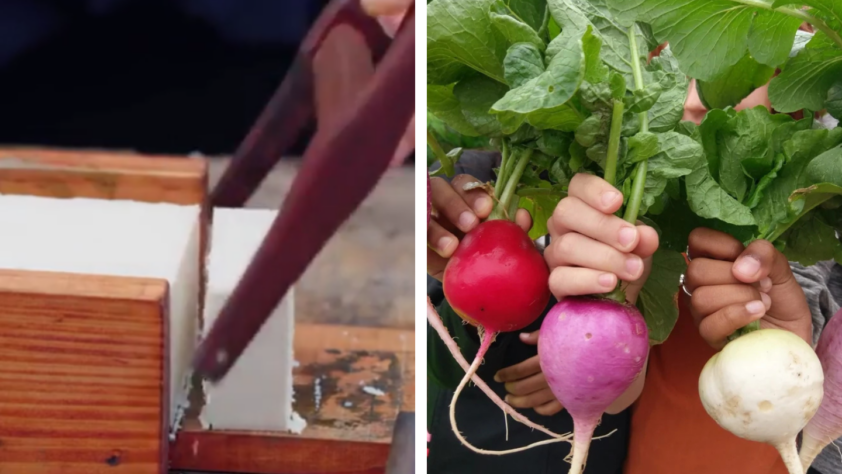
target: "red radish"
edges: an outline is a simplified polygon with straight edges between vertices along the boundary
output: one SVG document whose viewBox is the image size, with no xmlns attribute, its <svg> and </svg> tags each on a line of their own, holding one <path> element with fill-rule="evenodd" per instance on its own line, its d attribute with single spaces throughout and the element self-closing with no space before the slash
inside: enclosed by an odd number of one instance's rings
<svg viewBox="0 0 842 474">
<path fill-rule="evenodd" d="M 574 420 L 574 434 L 570 474 L 577 474 L 583 472 L 594 431 L 606 409 L 629 388 L 643 370 L 649 349 L 648 330 L 645 321 L 635 306 L 600 297 L 568 297 L 556 304 L 545 317 L 541 327 L 538 342 L 538 352 L 541 369 L 553 394 Z"/>
<path fill-rule="evenodd" d="M 457 314 L 464 320 L 478 328 L 481 344 L 473 362 L 455 391 L 450 406 L 450 420 L 454 434 L 467 448 L 482 454 L 505 454 L 522 451 L 539 445 L 568 440 L 564 436 L 552 434 L 557 438 L 532 444 L 526 447 L 503 451 L 489 451 L 474 447 L 462 436 L 457 427 L 455 415 L 456 401 L 467 382 L 473 378 L 487 351 L 498 333 L 523 329 L 540 317 L 550 298 L 549 283 L 549 270 L 543 257 L 525 232 L 516 224 L 508 220 L 492 219 L 479 224 L 475 229 L 467 233 L 450 259 L 443 275 L 443 288 L 446 299 Z M 457 362 L 461 357 L 457 346 L 448 344 Z M 440 335 L 446 343 L 452 340 L 446 332 Z M 491 397 L 495 404 L 500 398 Z"/>
<path fill-rule="evenodd" d="M 490 220 L 480 224 L 465 235 L 448 263 L 443 276 L 443 289 L 446 298 L 456 313 L 463 319 L 475 326 L 482 326 L 487 333 L 507 332 L 520 330 L 532 323 L 541 315 L 550 298 L 549 282 L 549 270 L 543 257 L 527 234 L 516 224 L 507 220 Z M 485 350 L 476 357 L 483 358 Z"/>
<path fill-rule="evenodd" d="M 838 311 L 826 325 L 821 335 L 816 349 L 824 374 L 824 396 L 817 412 L 802 431 L 802 445 L 799 454 L 804 470 L 809 468 L 817 455 L 832 442 L 842 436 L 842 311 Z"/>
</svg>

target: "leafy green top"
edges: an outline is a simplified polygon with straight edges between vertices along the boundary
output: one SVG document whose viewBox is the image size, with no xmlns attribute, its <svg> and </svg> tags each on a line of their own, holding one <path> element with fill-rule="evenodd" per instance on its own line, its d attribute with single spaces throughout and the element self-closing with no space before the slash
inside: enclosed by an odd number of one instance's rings
<svg viewBox="0 0 842 474">
<path fill-rule="evenodd" d="M 638 301 L 655 344 L 665 341 L 679 314 L 673 300 L 690 229 L 704 226 L 726 231 L 744 241 L 768 238 L 792 260 L 807 265 L 833 257 L 842 263 L 842 244 L 836 236 L 842 199 L 842 129 L 821 129 L 810 119 L 797 120 L 759 107 L 737 112 L 731 107 L 769 79 L 777 68 L 784 71 L 770 82 L 771 103 L 779 111 L 827 109 L 831 114 L 842 115 L 842 57 L 842 8 L 836 0 L 805 0 L 810 10 L 799 9 L 784 1 L 731 0 L 432 0 L 428 5 L 428 113 L 444 123 L 430 136 L 433 156 L 445 165 L 458 157 L 459 147 L 446 156 L 435 140 L 446 129 L 453 135 L 489 140 L 504 156 L 493 191 L 500 203 L 494 217 L 509 217 L 513 204 L 528 209 L 533 217 L 532 238 L 547 234 L 546 221 L 575 173 L 597 173 L 622 190 L 626 200 L 622 211 L 626 220 L 642 219 L 660 231 L 661 243 L 651 275 Z M 699 126 L 682 120 L 690 76 L 697 79 L 700 96 L 712 109 Z M 819 30 L 813 37 L 795 31 L 806 20 Z M 671 44 L 649 62 L 648 52 L 665 40 Z"/>
</svg>

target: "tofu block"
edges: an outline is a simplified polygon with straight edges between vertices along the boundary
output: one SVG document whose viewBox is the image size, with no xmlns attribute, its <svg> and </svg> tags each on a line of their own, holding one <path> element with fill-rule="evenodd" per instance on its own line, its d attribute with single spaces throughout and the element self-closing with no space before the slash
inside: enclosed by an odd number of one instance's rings
<svg viewBox="0 0 842 474">
<path fill-rule="evenodd" d="M 201 416 L 202 425 L 213 429 L 236 430 L 283 431 L 301 432 L 304 422 L 292 409 L 293 395 L 293 349 L 294 315 L 293 294 L 291 290 L 275 309 L 270 317 L 224 379 L 215 385 L 207 384 L 205 388 L 206 400 Z M 209 332 L 225 303 L 243 275 L 277 214 L 275 210 L 216 208 L 213 213 L 210 250 L 206 267 L 207 285 L 204 309 L 204 330 Z"/>
<path fill-rule="evenodd" d="M 46 271 L 99 275 L 157 278 L 167 280 L 169 287 L 170 428 L 178 425 L 180 415 L 187 406 L 190 383 L 190 368 L 199 333 L 200 245 L 200 207 L 196 205 L 153 204 L 119 200 L 65 199 L 0 194 L 0 269 Z"/>
</svg>

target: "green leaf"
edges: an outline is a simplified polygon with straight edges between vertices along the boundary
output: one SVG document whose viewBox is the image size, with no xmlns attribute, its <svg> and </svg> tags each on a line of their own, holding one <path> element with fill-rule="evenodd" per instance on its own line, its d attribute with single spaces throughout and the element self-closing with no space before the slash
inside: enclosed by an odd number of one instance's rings
<svg viewBox="0 0 842 474">
<path fill-rule="evenodd" d="M 782 64 L 788 59 L 795 35 L 802 23 L 801 19 L 792 17 L 779 12 L 760 10 L 754 19 L 748 38 L 748 46 L 750 54 L 760 63 L 772 67 Z"/>
<path fill-rule="evenodd" d="M 842 118 L 842 81 L 835 83 L 828 91 L 827 99 L 825 102 L 825 107 L 830 115 L 838 119 Z"/>
<path fill-rule="evenodd" d="M 656 132 L 662 132 L 674 129 L 681 120 L 684 113 L 684 106 L 689 90 L 689 81 L 685 75 L 679 71 L 677 62 L 672 54 L 670 47 L 666 47 L 657 58 L 653 58 L 646 71 L 663 71 L 659 81 L 662 91 L 658 99 L 648 112 L 650 130 Z"/>
<path fill-rule="evenodd" d="M 776 155 L 773 168 L 759 180 L 746 201 L 746 205 L 750 208 L 755 208 L 761 200 L 765 191 L 771 184 L 777 176 L 785 161 L 784 155 L 780 153 Z"/>
<path fill-rule="evenodd" d="M 427 55 L 428 83 L 437 84 L 449 84 L 461 79 L 467 72 L 463 65 L 500 82 L 504 82 L 502 63 L 508 46 L 506 39 L 492 26 L 489 14 L 490 8 L 497 0 L 437 0 L 427 5 Z"/>
<path fill-rule="evenodd" d="M 632 57 L 629 47 L 627 29 L 616 20 L 605 4 L 604 0 L 548 0 L 548 6 L 553 17 L 562 28 L 564 33 L 551 42 L 547 49 L 547 57 L 552 57 L 563 45 L 564 39 L 559 39 L 568 34 L 581 36 L 590 26 L 594 35 L 602 40 L 602 46 L 601 56 L 608 68 L 621 74 L 626 79 L 628 89 L 633 89 L 633 75 L 630 61 Z M 637 58 L 645 61 L 647 54 L 645 38 L 638 31 L 639 36 Z"/>
<path fill-rule="evenodd" d="M 551 156 L 568 156 L 569 154 L 570 139 L 568 135 L 558 131 L 552 130 L 546 130 L 542 132 L 537 141 L 537 146 L 540 151 Z"/>
<path fill-rule="evenodd" d="M 569 184 L 571 177 L 566 164 L 564 158 L 558 158 L 551 166 L 548 173 L 551 181 L 551 183 L 565 185 Z"/>
<path fill-rule="evenodd" d="M 734 0 L 609 0 L 609 4 L 619 11 L 621 19 L 642 21 L 650 24 L 655 38 L 660 42 L 668 42 L 683 71 L 692 77 L 702 80 L 712 80 L 741 59 L 750 50 L 764 50 L 761 56 L 764 60 L 786 58 L 793 43 L 795 29 L 790 28 L 792 22 L 766 17 L 765 9 L 756 8 Z M 753 29 L 752 24 L 756 16 L 760 17 L 759 26 Z M 771 30 L 762 30 L 763 26 L 771 27 Z M 774 67 L 779 64 L 767 64 Z"/>
<path fill-rule="evenodd" d="M 791 216 L 790 195 L 800 188 L 805 188 L 813 184 L 805 172 L 807 167 L 814 158 L 842 143 L 842 129 L 837 128 L 833 130 L 817 129 L 798 131 L 783 146 L 783 152 L 786 157 L 786 162 L 778 173 L 778 177 L 769 184 L 764 197 L 753 210 L 754 215 L 761 234 L 765 235 L 771 232 L 778 224 L 788 222 Z"/>
<path fill-rule="evenodd" d="M 792 226 L 782 238 L 785 242 L 783 252 L 789 261 L 797 262 L 805 266 L 810 266 L 822 261 L 831 260 L 838 255 L 842 255 L 842 242 L 836 236 L 836 230 L 825 222 L 815 213 L 810 213 Z"/>
<path fill-rule="evenodd" d="M 512 112 L 520 114 L 527 114 L 537 111 L 555 108 L 566 103 L 574 94 L 583 80 L 585 71 L 585 59 L 583 51 L 581 38 L 568 38 L 565 48 L 556 55 L 542 74 L 509 91 L 493 105 L 493 112 Z"/>
<path fill-rule="evenodd" d="M 829 183 L 837 186 L 842 187 L 842 148 L 836 147 L 821 154 L 812 160 L 806 167 L 806 175 L 810 183 Z"/>
<path fill-rule="evenodd" d="M 718 176 L 720 169 L 720 162 L 719 147 L 717 138 L 719 131 L 725 128 L 729 123 L 731 119 L 737 112 L 733 109 L 729 108 L 724 110 L 716 109 L 709 111 L 702 120 L 699 129 L 699 134 L 705 153 L 709 169 L 713 176 Z"/>
<path fill-rule="evenodd" d="M 581 146 L 578 142 L 572 141 L 570 145 L 569 151 L 570 157 L 569 167 L 574 173 L 579 171 L 584 164 L 587 157 L 586 150 L 585 148 Z"/>
<path fill-rule="evenodd" d="M 657 154 L 660 150 L 658 136 L 650 132 L 640 132 L 630 138 L 628 142 L 629 154 L 627 160 L 628 163 L 634 163 L 648 159 Z"/>
<path fill-rule="evenodd" d="M 504 75 L 507 82 L 512 88 L 518 87 L 543 73 L 545 69 L 542 54 L 533 44 L 527 43 L 516 43 L 509 48 L 503 63 L 504 69 Z"/>
<path fill-rule="evenodd" d="M 688 175 L 697 169 L 706 168 L 703 148 L 699 143 L 691 138 L 676 132 L 666 132 L 658 135 L 658 147 L 660 152 L 649 160 L 649 174 L 670 179 Z"/>
<path fill-rule="evenodd" d="M 526 23 L 515 16 L 515 14 L 502 0 L 498 0 L 491 6 L 490 17 L 492 25 L 507 39 L 510 44 L 520 43 L 522 42 L 532 44 L 542 52 L 546 47 L 546 43 L 539 36 L 536 30 Z"/>
<path fill-rule="evenodd" d="M 775 0 L 772 4 L 773 8 L 785 6 L 797 7 L 808 6 L 814 9 L 811 13 L 825 20 L 831 26 L 837 30 L 842 29 L 842 5 L 836 0 L 799 0 L 795 1 L 789 0 Z"/>
<path fill-rule="evenodd" d="M 472 125 L 480 134 L 487 136 L 501 136 L 504 132 L 504 126 L 497 116 L 490 113 L 491 106 L 498 100 L 505 95 L 508 90 L 508 86 L 481 75 L 473 74 L 454 85 L 453 92 L 459 103 L 466 121 Z M 514 127 L 510 133 L 518 128 Z"/>
<path fill-rule="evenodd" d="M 686 179 L 686 188 L 689 207 L 696 214 L 701 217 L 720 220 L 738 226 L 754 225 L 755 221 L 750 209 L 729 195 L 712 177 L 707 166 L 702 166 L 688 175 Z"/>
<path fill-rule="evenodd" d="M 480 134 L 463 115 L 461 105 L 453 93 L 453 85 L 427 85 L 427 105 L 428 111 L 460 133 L 467 136 L 479 136 Z"/>
<path fill-rule="evenodd" d="M 711 81 L 696 81 L 697 91 L 704 106 L 708 109 L 722 109 L 729 106 L 736 106 L 757 88 L 766 84 L 775 72 L 774 68 L 759 63 L 747 54 L 741 60 Z"/>
<path fill-rule="evenodd" d="M 663 90 L 659 82 L 652 82 L 645 85 L 644 89 L 635 89 L 626 104 L 629 111 L 633 113 L 640 113 L 645 112 L 651 109 L 660 97 Z"/>
<path fill-rule="evenodd" d="M 819 31 L 801 52 L 787 61 L 781 73 L 769 83 L 769 96 L 772 106 L 779 112 L 788 113 L 803 109 L 818 110 L 822 109 L 830 88 L 842 74 L 842 49 L 826 36 L 823 32 Z"/>
<path fill-rule="evenodd" d="M 560 200 L 560 196 L 545 196 L 536 196 L 520 197 L 519 203 L 519 207 L 527 210 L 532 218 L 533 225 L 529 232 L 529 237 L 534 240 L 548 234 L 547 224 L 556 206 Z M 550 184 L 544 181 L 540 187 L 551 188 Z"/>
<path fill-rule="evenodd" d="M 505 0 L 509 8 L 515 13 L 518 18 L 530 26 L 536 31 L 540 30 L 543 23 L 546 10 L 547 9 L 546 0 Z"/>
<path fill-rule="evenodd" d="M 602 139 L 607 137 L 610 118 L 607 114 L 597 112 L 585 119 L 575 131 L 575 140 L 584 147 L 590 147 Z"/>
<path fill-rule="evenodd" d="M 675 131 L 681 134 L 689 137 L 700 143 L 701 143 L 701 137 L 698 125 L 691 121 L 681 121 L 676 127 Z"/>
<path fill-rule="evenodd" d="M 663 212 L 656 216 L 649 216 L 656 222 L 660 232 L 660 248 L 675 250 L 682 252 L 686 250 L 688 243 L 688 236 L 692 230 L 701 227 L 709 228 L 730 234 L 742 242 L 748 241 L 754 237 L 756 232 L 756 226 L 735 226 L 716 219 L 705 219 L 692 212 L 686 200 L 674 196 L 675 192 L 670 190 L 670 186 L 668 183 L 667 190 L 671 198 Z M 678 180 L 671 180 L 672 183 Z"/>
<path fill-rule="evenodd" d="M 638 297 L 637 305 L 646 321 L 649 333 L 650 344 L 660 344 L 666 341 L 677 321 L 679 313 L 677 301 L 678 283 L 680 275 L 686 271 L 686 262 L 684 258 L 679 252 L 662 249 L 658 249 L 653 256 L 651 271 Z"/>
</svg>

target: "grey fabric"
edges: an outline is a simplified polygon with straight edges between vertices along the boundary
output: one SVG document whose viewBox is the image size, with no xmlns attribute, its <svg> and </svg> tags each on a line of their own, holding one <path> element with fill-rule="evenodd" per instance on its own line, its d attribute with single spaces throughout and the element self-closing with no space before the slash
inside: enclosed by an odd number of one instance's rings
<svg viewBox="0 0 842 474">
<path fill-rule="evenodd" d="M 832 261 L 819 263 L 808 268 L 795 263 L 790 263 L 796 279 L 803 289 L 813 316 L 813 340 L 814 346 L 818 341 L 819 337 L 828 320 L 839 311 L 842 304 L 842 266 Z M 834 443 L 828 446 L 815 460 L 812 467 L 822 474 L 842 474 L 842 437 Z"/>
</svg>

